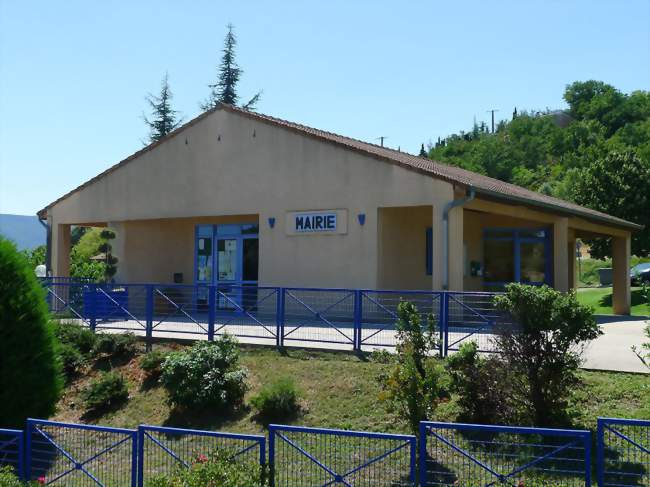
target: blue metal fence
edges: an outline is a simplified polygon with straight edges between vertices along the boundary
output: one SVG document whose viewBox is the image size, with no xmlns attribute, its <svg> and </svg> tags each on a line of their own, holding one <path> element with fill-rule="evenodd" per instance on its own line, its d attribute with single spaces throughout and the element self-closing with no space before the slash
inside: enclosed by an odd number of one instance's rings
<svg viewBox="0 0 650 487">
<path fill-rule="evenodd" d="M 28 480 L 41 480 L 44 485 L 115 485 L 136 487 L 137 477 L 137 432 L 134 430 L 58 422 L 33 419 L 27 419 L 25 452 L 26 476 Z"/>
<path fill-rule="evenodd" d="M 24 466 L 23 463 L 23 455 L 24 451 L 23 442 L 23 430 L 5 429 L 0 429 L 0 467 L 11 466 L 17 474 L 22 475 Z"/>
<path fill-rule="evenodd" d="M 650 486 L 650 420 L 635 420 L 612 418 L 599 418 L 597 430 L 597 447 L 598 483 L 599 487 L 610 486 L 630 487 L 637 486 Z"/>
<path fill-rule="evenodd" d="M 148 481 L 158 476 L 172 473 L 178 468 L 189 467 L 192 463 L 206 459 L 217 452 L 225 452 L 228 457 L 239 461 L 262 465 L 266 463 L 266 440 L 264 436 L 215 432 L 141 425 L 138 429 L 138 485 L 142 487 Z"/>
<path fill-rule="evenodd" d="M 181 336 L 212 339 L 216 336 L 226 333 L 257 343 L 269 343 L 279 345 L 320 346 L 358 350 L 370 350 L 380 347 L 394 347 L 397 342 L 396 336 L 397 306 L 402 301 L 414 302 L 421 314 L 423 326 L 431 319 L 440 339 L 441 355 L 457 349 L 465 342 L 476 341 L 481 351 L 494 351 L 494 336 L 514 326 L 503 313 L 498 312 L 493 305 L 494 293 L 415 291 L 400 291 L 269 287 L 237 285 L 221 286 L 170 284 L 101 284 L 71 281 L 48 281 L 44 283 L 50 310 L 55 317 L 72 320 L 98 331 L 130 331 L 148 338 Z"/>
<path fill-rule="evenodd" d="M 478 486 L 507 485 L 515 487 L 522 485 L 583 486 L 589 487 L 591 483 L 591 433 L 587 431 L 459 424 L 429 422 L 423 422 L 420 426 L 420 486 L 436 485 L 445 486 Z"/>
<path fill-rule="evenodd" d="M 269 464 L 271 468 L 272 478 L 275 486 L 325 486 L 334 485 L 415 486 L 416 478 L 416 440 L 415 436 L 287 426 L 269 425 Z"/>
</svg>

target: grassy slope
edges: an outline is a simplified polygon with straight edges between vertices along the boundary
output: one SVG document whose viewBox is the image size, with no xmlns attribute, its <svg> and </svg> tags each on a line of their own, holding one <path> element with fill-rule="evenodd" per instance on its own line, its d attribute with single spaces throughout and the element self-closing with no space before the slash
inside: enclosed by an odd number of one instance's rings
<svg viewBox="0 0 650 487">
<path fill-rule="evenodd" d="M 582 303 L 594 307 L 594 314 L 613 314 L 612 307 L 612 287 L 605 287 L 603 288 L 583 288 L 578 290 L 578 300 Z M 650 305 L 643 297 L 641 288 L 632 288 L 632 303 L 631 314 L 637 316 L 650 316 Z"/>
<path fill-rule="evenodd" d="M 387 411 L 384 404 L 378 398 L 380 390 L 378 376 L 390 366 L 363 359 L 351 354 L 292 350 L 283 355 L 272 349 L 245 349 L 242 361 L 249 369 L 252 388 L 247 398 L 257 391 L 261 384 L 281 375 L 293 376 L 303 393 L 303 414 L 290 423 L 312 426 L 392 432 L 407 432 L 406 424 Z M 141 374 L 136 359 L 115 367 L 129 379 L 131 392 L 130 400 L 118 410 L 99 417 L 85 417 L 78 393 L 91 377 L 108 364 L 95 364 L 88 373 L 73 383 L 59 405 L 59 410 L 53 419 L 65 421 L 78 421 L 123 427 L 133 427 L 141 423 L 200 428 L 236 432 L 260 432 L 265 428 L 255 420 L 250 409 L 226 418 L 215 413 L 202 416 L 174 414 L 167 405 L 165 392 L 160 386 L 143 387 Z M 585 371 L 581 373 L 586 387 L 577 393 L 574 403 L 577 412 L 576 426 L 594 428 L 596 416 L 619 416 L 633 418 L 650 418 L 650 376 Z M 451 421 L 455 419 L 455 405 L 453 400 L 438 409 L 437 420 Z"/>
</svg>

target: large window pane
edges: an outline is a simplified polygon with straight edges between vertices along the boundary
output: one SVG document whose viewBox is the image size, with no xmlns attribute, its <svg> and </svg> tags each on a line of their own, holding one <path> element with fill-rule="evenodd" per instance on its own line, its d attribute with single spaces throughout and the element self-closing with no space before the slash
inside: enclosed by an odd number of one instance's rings
<svg viewBox="0 0 650 487">
<path fill-rule="evenodd" d="M 489 282 L 509 282 L 514 281 L 515 276 L 514 271 L 514 242 L 511 240 L 484 240 L 484 281 Z"/>
<path fill-rule="evenodd" d="M 237 239 L 219 239 L 217 242 L 217 254 L 218 276 L 218 281 L 232 281 L 236 279 L 237 261 Z"/>
<path fill-rule="evenodd" d="M 543 242 L 533 242 L 535 243 L 522 242 L 520 245 L 520 268 L 521 282 L 530 283 L 541 283 L 545 282 L 545 246 Z"/>
<path fill-rule="evenodd" d="M 243 240 L 243 270 L 242 279 L 245 281 L 258 281 L 258 246 L 259 242 L 257 238 L 248 238 Z"/>
</svg>

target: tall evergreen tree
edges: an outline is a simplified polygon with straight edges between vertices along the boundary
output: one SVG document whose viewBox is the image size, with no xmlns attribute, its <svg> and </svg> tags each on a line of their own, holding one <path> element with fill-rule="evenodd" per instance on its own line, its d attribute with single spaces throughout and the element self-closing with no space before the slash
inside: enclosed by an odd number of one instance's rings
<svg viewBox="0 0 650 487">
<path fill-rule="evenodd" d="M 237 40 L 233 30 L 234 28 L 232 24 L 227 24 L 228 31 L 224 43 L 224 47 L 221 62 L 219 68 L 218 81 L 214 84 L 208 85 L 211 91 L 208 97 L 201 105 L 201 109 L 206 110 L 212 109 L 221 103 L 236 105 L 239 99 L 237 92 L 237 84 L 244 71 L 237 65 L 235 48 L 237 44 Z M 241 107 L 247 110 L 254 110 L 257 103 L 261 96 L 261 90 Z"/>
<path fill-rule="evenodd" d="M 422 142 L 419 156 L 422 157 L 427 158 L 428 156 L 427 151 L 426 151 L 423 143 Z"/>
<path fill-rule="evenodd" d="M 178 112 L 172 109 L 171 105 L 172 93 L 169 87 L 168 78 L 168 74 L 165 73 L 161 86 L 160 94 L 157 96 L 149 93 L 146 99 L 150 106 L 151 110 L 151 118 L 143 117 L 146 124 L 150 129 L 149 139 L 149 143 L 155 142 L 163 138 L 179 126 L 182 120 L 178 116 Z"/>
</svg>

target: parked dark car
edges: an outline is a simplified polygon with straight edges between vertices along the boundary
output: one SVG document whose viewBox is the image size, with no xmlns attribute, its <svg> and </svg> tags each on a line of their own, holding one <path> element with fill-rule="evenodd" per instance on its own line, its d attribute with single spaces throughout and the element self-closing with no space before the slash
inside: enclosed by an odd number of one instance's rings
<svg viewBox="0 0 650 487">
<path fill-rule="evenodd" d="M 631 284 L 634 285 L 640 285 L 643 283 L 650 284 L 650 262 L 648 263 L 641 263 L 631 268 L 630 272 Z"/>
</svg>

